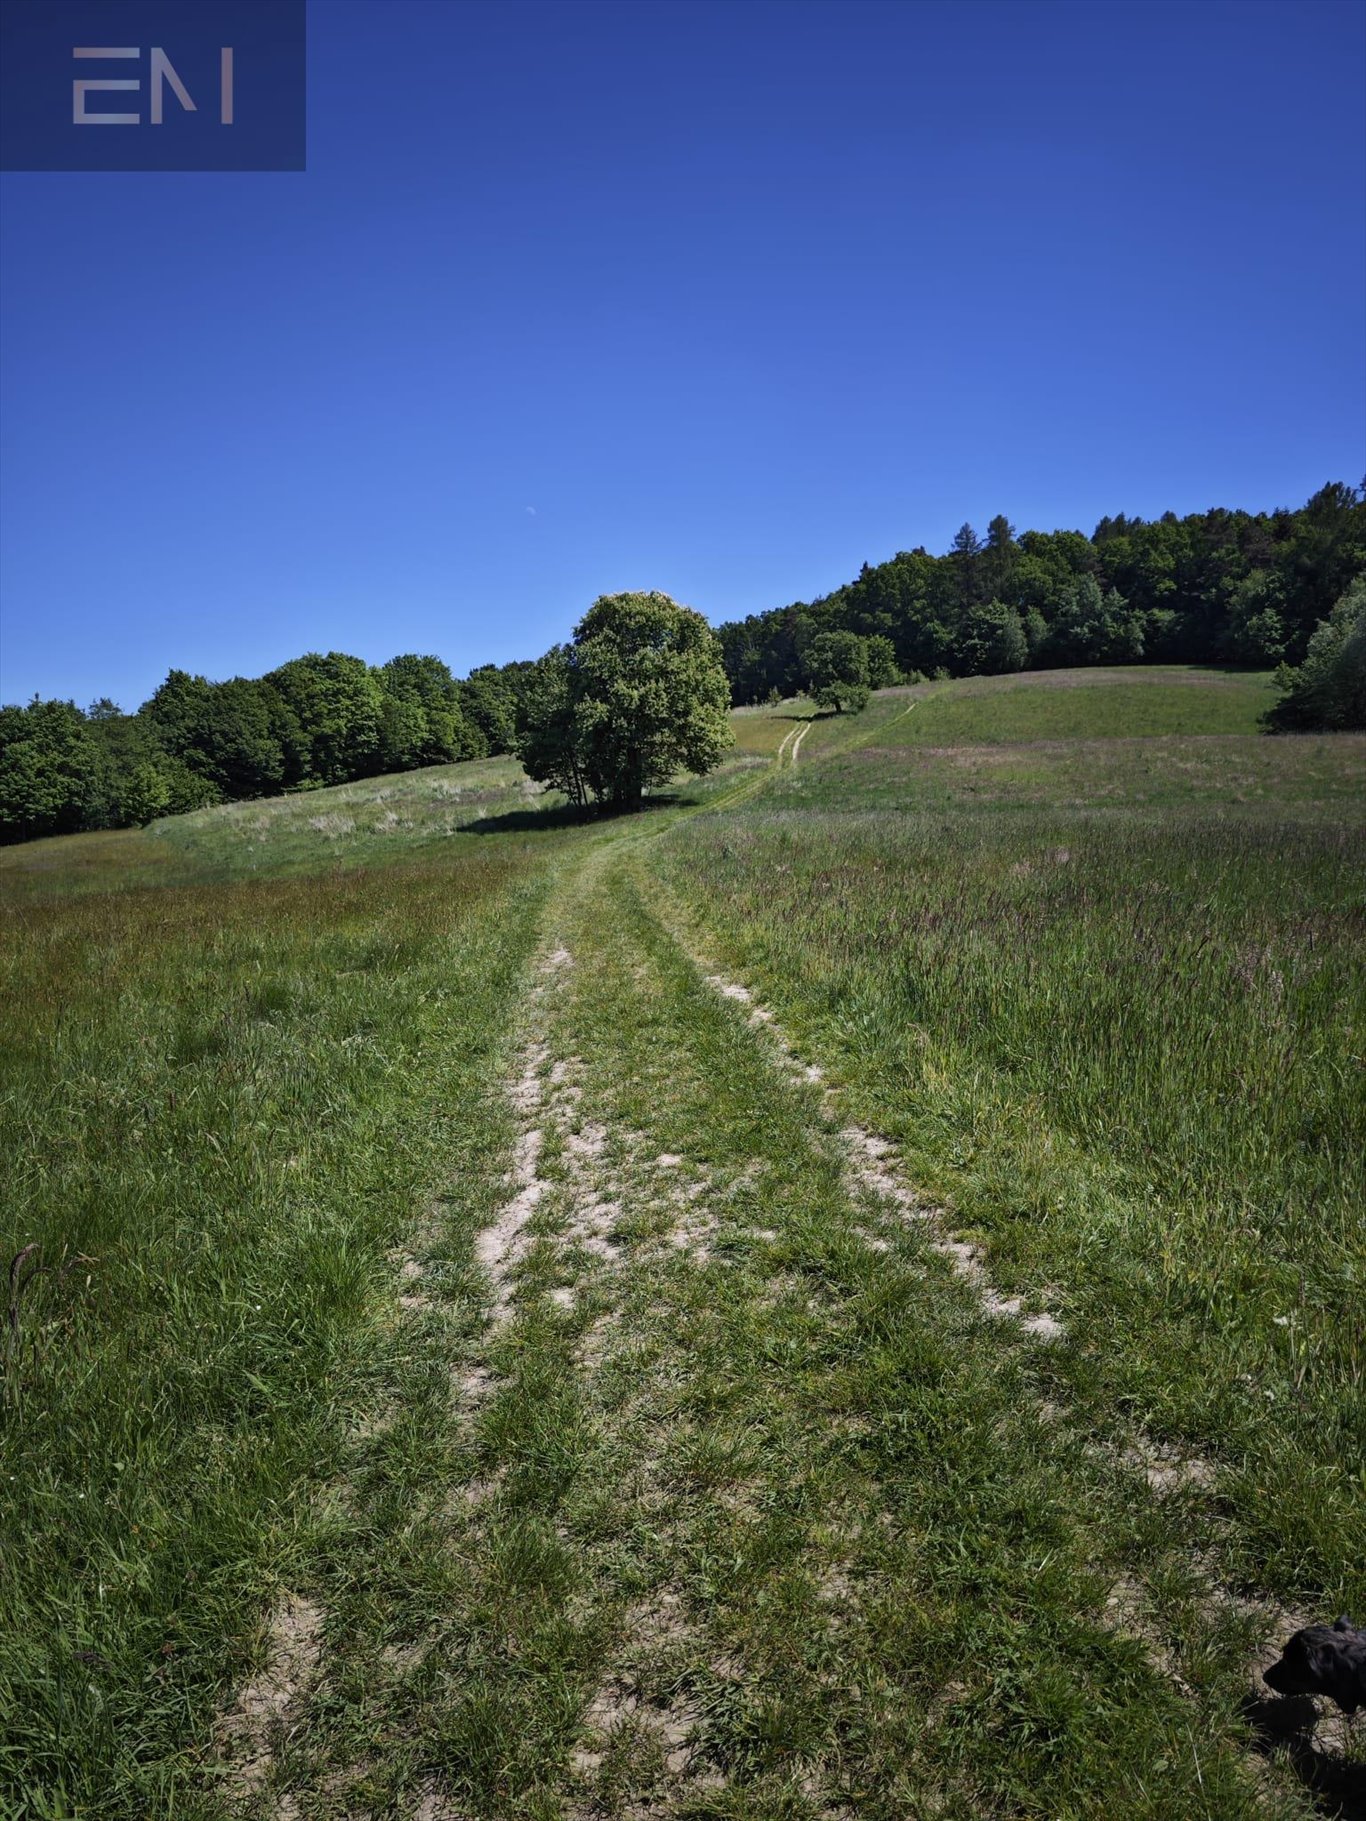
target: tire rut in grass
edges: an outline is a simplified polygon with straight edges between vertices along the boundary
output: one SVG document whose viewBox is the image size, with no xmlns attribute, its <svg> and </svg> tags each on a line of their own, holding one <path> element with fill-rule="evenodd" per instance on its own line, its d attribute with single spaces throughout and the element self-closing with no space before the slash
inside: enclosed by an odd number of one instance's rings
<svg viewBox="0 0 1366 1821">
<path fill-rule="evenodd" d="M 852 1201 L 870 1211 L 868 1224 L 858 1230 L 865 1243 L 878 1254 L 890 1251 L 889 1228 L 899 1224 L 919 1226 L 928 1236 L 929 1245 L 973 1291 L 984 1314 L 1033 1340 L 1065 1341 L 1063 1323 L 1045 1308 L 1028 1309 L 1023 1298 L 1003 1295 L 991 1282 L 983 1250 L 954 1231 L 948 1211 L 926 1201 L 900 1172 L 891 1142 L 856 1122 L 843 1122 L 838 1097 L 826 1086 L 820 1065 L 802 1060 L 772 1013 L 747 986 L 716 971 L 681 935 L 675 918 L 667 917 L 668 928 L 709 988 L 743 1013 L 748 1027 L 768 1050 L 771 1063 L 795 1085 L 820 1088 L 819 1117 L 836 1136 L 846 1159 L 845 1184 Z M 1276 1742 L 1264 1723 L 1263 1710 L 1269 1707 L 1259 1672 L 1275 1660 L 1292 1633 L 1316 1621 L 1314 1615 L 1221 1583 L 1206 1551 L 1187 1552 L 1183 1566 L 1189 1602 L 1198 1607 L 1204 1628 L 1240 1622 L 1247 1637 L 1247 1693 L 1242 1704 L 1253 1730 L 1247 1747 L 1263 1754 Z M 1107 1464 L 1140 1476 L 1149 1495 L 1158 1502 L 1216 1493 L 1219 1468 L 1210 1458 L 1161 1443 L 1132 1425 L 1120 1439 L 1086 1437 L 1082 1446 Z M 1099 1616 L 1102 1624 L 1137 1641 L 1154 1667 L 1186 1695 L 1192 1690 L 1178 1671 L 1172 1636 L 1140 1579 L 1120 1572 Z M 1331 1788 L 1352 1775 L 1348 1762 L 1355 1754 L 1352 1727 L 1333 1709 L 1302 1721 L 1295 1748 L 1313 1759 L 1312 1775 Z M 1206 1523 L 1217 1534 L 1217 1515 L 1207 1515 Z"/>
<path fill-rule="evenodd" d="M 317 1602 L 286 1593 L 278 1602 L 270 1618 L 264 1643 L 266 1658 L 258 1672 L 242 1685 L 230 1709 L 222 1717 L 215 1732 L 223 1764 L 225 1791 L 233 1802 L 263 1801 L 285 1732 L 298 1718 L 318 1671 L 325 1612 Z M 293 1796 L 285 1792 L 273 1802 L 275 1821 L 295 1821 L 299 1811 Z"/>
<path fill-rule="evenodd" d="M 488 1327 L 466 1352 L 456 1375 L 456 1397 L 481 1458 L 477 1498 L 454 1488 L 464 1551 L 496 1560 L 530 1512 L 550 1528 L 570 1579 L 576 1621 L 594 1635 L 605 1624 L 612 1643 L 583 1685 L 580 1719 L 563 1755 L 569 1812 L 601 1813 L 602 1792 L 650 1783 L 655 1773 L 691 1777 L 693 1715 L 667 1684 L 680 1636 L 676 1597 L 659 1587 L 642 1597 L 633 1569 L 624 1581 L 592 1534 L 599 1519 L 591 1509 L 604 1490 L 627 1512 L 651 1494 L 652 1426 L 634 1399 L 618 1396 L 614 1374 L 622 1273 L 657 1255 L 679 1266 L 705 1257 L 707 1182 L 624 1120 L 605 1121 L 583 1110 L 585 1067 L 572 1048 L 576 961 L 567 940 L 551 939 L 533 970 L 508 1099 L 518 1123 L 509 1198 L 473 1245 L 487 1293 Z M 527 1435 L 525 1403 L 531 1386 L 557 1376 L 599 1470 L 591 1498 L 575 1501 L 572 1479 L 558 1497 L 540 1479 L 544 1435 Z M 460 1765 L 454 1762 L 423 1789 L 422 1810 L 445 1814 L 444 1801 L 463 1799 Z M 507 1647 L 491 1636 L 482 1649 L 500 1656 Z"/>
<path fill-rule="evenodd" d="M 847 1366 L 880 1347 L 882 1275 L 897 1277 L 888 1311 L 925 1299 L 925 1318 L 964 1331 L 964 1364 L 976 1357 L 983 1401 L 1001 1403 L 972 1332 L 969 1287 L 961 1277 L 927 1278 L 915 1258 L 930 1250 L 923 1218 L 908 1222 L 887 1265 L 866 1242 L 880 1200 L 850 1166 L 849 1148 L 803 1070 L 779 1080 L 758 1053 L 769 1019 L 746 1007 L 749 1040 L 727 1036 L 686 954 L 619 889 L 599 900 L 576 934 L 576 1027 L 567 1038 L 582 1068 L 583 1112 L 607 1135 L 635 1131 L 635 1155 L 700 1186 L 689 1219 L 707 1222 L 707 1242 L 671 1266 L 657 1244 L 666 1222 L 640 1207 L 641 1183 L 622 1192 L 624 1246 L 610 1314 L 583 1360 L 602 1423 L 618 1437 L 620 1522 L 639 1543 L 639 1558 L 597 1562 L 604 1603 L 623 1595 L 601 1678 L 589 1693 L 566 1795 L 573 1815 L 782 1812 L 806 1817 L 904 1812 L 906 1803 L 963 1798 L 975 1771 L 952 1762 L 964 1711 L 978 1725 L 988 1651 L 972 1667 L 977 1684 L 947 1701 L 931 1680 L 938 1643 L 923 1633 L 926 1590 L 904 1582 L 919 1520 L 887 1470 L 902 1471 L 877 1432 L 905 1433 L 901 1410 L 881 1407 L 873 1379 L 856 1391 Z M 1159 1708 L 1151 1727 L 1185 1737 L 1184 1701 L 1159 1701 L 1148 1671 L 1140 1703 Z M 1194 1771 L 1237 1787 L 1216 1743 Z M 1068 1622 L 1101 1635 L 1105 1621 L 1095 1609 Z M 1029 1428 L 1024 1405 L 991 1418 Z M 906 1633 L 918 1636 L 926 1662 L 908 1662 Z M 1081 1580 L 1089 1574 L 1082 1542 L 1071 1540 Z"/>
<path fill-rule="evenodd" d="M 856 1145 L 809 1066 L 775 1054 L 775 1021 L 736 985 L 725 997 L 608 865 L 570 880 L 527 991 L 510 1079 L 514 1163 L 469 1282 L 489 1319 L 453 1348 L 451 1483 L 444 1490 L 449 1610 L 433 1610 L 430 1635 L 397 1638 L 369 1732 L 407 1736 L 410 1764 L 392 1812 L 428 1821 L 778 1814 L 800 1821 L 999 1811 L 1034 1747 L 1002 1729 L 1002 1711 L 1044 1725 L 1052 1671 L 1029 1613 L 1051 1551 L 1071 1557 L 1096 1590 L 1038 1610 L 1066 1665 L 1099 1656 L 1125 1690 L 1113 1718 L 1057 1720 L 1069 1754 L 1119 1752 L 1123 1728 L 1196 1762 L 1174 1767 L 1165 1810 L 1116 1800 L 1114 1815 L 1196 1815 L 1199 1776 L 1230 1816 L 1253 1813 L 1217 1739 L 1181 1744 L 1204 1714 L 1122 1641 L 1103 1645 L 1105 1587 L 1118 1583 L 1114 1539 L 1091 1571 L 1084 1509 L 1059 1511 L 1051 1458 L 1011 1464 L 1037 1428 L 1030 1362 L 1047 1352 L 1006 1313 L 984 1329 L 974 1284 L 935 1258 L 931 1221 L 882 1148 Z M 1055 1811 L 1083 1812 L 1108 1762 L 1079 1782 L 1063 1755 L 1033 1772 Z M 404 1319 L 425 1336 L 444 1319 L 433 1276 L 398 1267 Z M 970 1533 L 1019 1521 L 1026 1535 L 996 1564 Z M 365 1813 L 359 1770 L 317 1814 Z M 1057 1455 L 1080 1488 L 1088 1470 L 1080 1440 L 1061 1438 Z M 1002 1682 L 997 1658 L 1021 1662 Z"/>
</svg>

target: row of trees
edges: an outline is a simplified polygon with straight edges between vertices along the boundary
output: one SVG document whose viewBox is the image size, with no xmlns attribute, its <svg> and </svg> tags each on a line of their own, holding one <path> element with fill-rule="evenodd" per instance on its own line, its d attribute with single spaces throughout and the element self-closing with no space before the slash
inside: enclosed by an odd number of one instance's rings
<svg viewBox="0 0 1366 1821">
<path fill-rule="evenodd" d="M 41 835 L 131 825 L 210 804 L 342 783 L 366 776 L 494 754 L 516 753 L 531 776 L 563 790 L 575 804 L 629 808 L 682 771 L 709 771 L 730 744 L 729 689 L 716 637 L 702 616 L 655 593 L 600 598 L 565 643 L 536 661 L 481 667 L 459 681 L 438 657 L 407 655 L 375 668 L 345 653 L 309 654 L 261 677 L 216 683 L 175 669 L 134 715 L 103 698 L 84 713 L 70 702 L 44 701 L 0 709 L 0 839 L 11 842 Z"/>
<path fill-rule="evenodd" d="M 1284 698 L 1270 719 L 1274 728 L 1366 727 L 1366 492 L 1330 484 L 1297 512 L 1103 520 L 1089 539 L 1080 532 L 1023 533 L 998 516 L 982 540 L 965 524 L 944 557 L 904 552 L 829 596 L 710 629 L 701 617 L 655 593 L 604 597 L 584 618 L 570 642 L 535 662 L 481 667 L 459 681 L 438 657 L 404 655 L 376 668 L 343 653 L 309 654 L 258 678 L 215 683 L 176 669 L 134 715 L 103 698 L 84 713 L 68 701 L 0 708 L 0 841 L 138 823 L 207 804 L 329 785 L 419 766 L 515 751 L 533 776 L 563 788 L 573 801 L 631 805 L 680 770 L 706 771 L 726 744 L 725 707 L 809 691 L 821 707 L 857 711 L 872 690 L 918 674 L 983 675 L 1037 667 L 1164 661 L 1280 666 Z"/>
<path fill-rule="evenodd" d="M 213 804 L 347 782 L 358 777 L 514 751 L 523 688 L 535 665 L 484 666 L 459 681 L 437 657 L 404 655 L 378 667 L 335 651 L 294 659 L 259 679 L 236 678 L 219 684 L 175 669 L 137 713 L 127 714 L 105 697 L 83 712 L 70 702 L 42 701 L 0 709 L 0 840 L 12 842 L 47 834 L 142 824 L 159 816 Z"/>
<path fill-rule="evenodd" d="M 735 704 L 794 694 L 811 680 L 811 648 L 824 634 L 847 633 L 888 642 L 900 673 L 967 675 L 1090 664 L 1193 662 L 1264 668 L 1304 662 L 1316 628 L 1366 565 L 1366 491 L 1331 483 L 1298 510 L 1258 514 L 1217 510 L 1178 519 L 1105 518 L 1088 538 L 1082 531 L 1017 532 L 1005 517 L 992 519 L 985 539 L 964 524 L 947 554 L 936 557 L 919 548 L 870 568 L 833 594 L 722 625 L 718 631 Z"/>
</svg>

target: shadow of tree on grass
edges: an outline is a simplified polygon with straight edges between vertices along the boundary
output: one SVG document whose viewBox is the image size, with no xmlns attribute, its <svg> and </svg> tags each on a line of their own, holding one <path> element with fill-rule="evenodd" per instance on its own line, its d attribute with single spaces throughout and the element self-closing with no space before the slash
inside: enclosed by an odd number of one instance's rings
<svg viewBox="0 0 1366 1821">
<path fill-rule="evenodd" d="M 622 822 L 663 809 L 696 806 L 703 799 L 680 793 L 667 793 L 647 797 L 637 808 L 620 811 L 604 804 L 582 808 L 566 803 L 540 809 L 523 809 L 492 816 L 475 818 L 458 826 L 455 832 L 476 834 L 533 833 L 612 822 Z"/>
</svg>

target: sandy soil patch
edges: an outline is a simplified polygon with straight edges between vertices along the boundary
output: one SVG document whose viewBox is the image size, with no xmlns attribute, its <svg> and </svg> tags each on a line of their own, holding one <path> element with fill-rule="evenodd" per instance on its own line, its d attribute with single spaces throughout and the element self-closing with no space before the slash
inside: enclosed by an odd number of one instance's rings
<svg viewBox="0 0 1366 1821">
<path fill-rule="evenodd" d="M 317 1603 L 287 1592 L 272 1615 L 268 1628 L 266 1660 L 260 1671 L 242 1686 L 231 1709 L 222 1717 L 216 1730 L 229 1771 L 228 1790 L 239 1798 L 251 1796 L 266 1782 L 274 1765 L 277 1735 L 303 1700 L 315 1676 L 319 1660 L 325 1613 Z M 283 1819 L 286 1811 L 283 1802 L 277 1811 Z"/>
</svg>

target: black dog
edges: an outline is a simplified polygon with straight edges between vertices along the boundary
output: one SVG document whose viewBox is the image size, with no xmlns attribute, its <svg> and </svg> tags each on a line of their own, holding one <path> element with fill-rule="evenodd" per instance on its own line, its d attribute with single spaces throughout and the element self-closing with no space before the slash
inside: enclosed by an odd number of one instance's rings
<svg viewBox="0 0 1366 1821">
<path fill-rule="evenodd" d="M 1280 1695 L 1325 1693 L 1349 1716 L 1366 1704 L 1366 1630 L 1357 1629 L 1342 1615 L 1333 1626 L 1322 1625 L 1301 1629 L 1290 1638 L 1279 1661 L 1263 1671 L 1263 1680 Z"/>
</svg>

